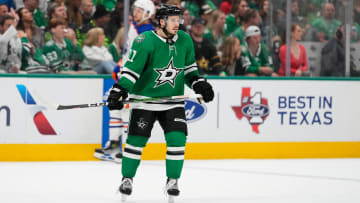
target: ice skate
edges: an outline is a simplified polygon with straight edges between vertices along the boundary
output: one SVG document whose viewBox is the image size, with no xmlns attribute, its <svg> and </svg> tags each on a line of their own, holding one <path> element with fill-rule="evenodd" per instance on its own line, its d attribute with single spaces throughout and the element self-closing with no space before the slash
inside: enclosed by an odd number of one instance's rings
<svg viewBox="0 0 360 203">
<path fill-rule="evenodd" d="M 95 149 L 94 157 L 101 160 L 108 161 L 112 161 L 117 163 L 121 163 L 122 157 L 122 152 L 120 152 L 120 141 L 108 141 L 105 147 L 106 148 L 99 149 Z"/>
<path fill-rule="evenodd" d="M 165 188 L 165 191 L 168 197 L 168 202 L 170 203 L 174 203 L 175 197 L 179 196 L 180 191 L 179 190 L 177 182 L 177 179 L 174 179 L 168 178 L 167 181 Z"/>
<path fill-rule="evenodd" d="M 123 177 L 122 180 L 121 184 L 119 188 L 119 190 L 121 194 L 121 199 L 123 202 L 126 201 L 127 198 L 130 194 L 131 196 L 132 190 L 132 182 L 133 184 L 132 178 Z"/>
</svg>

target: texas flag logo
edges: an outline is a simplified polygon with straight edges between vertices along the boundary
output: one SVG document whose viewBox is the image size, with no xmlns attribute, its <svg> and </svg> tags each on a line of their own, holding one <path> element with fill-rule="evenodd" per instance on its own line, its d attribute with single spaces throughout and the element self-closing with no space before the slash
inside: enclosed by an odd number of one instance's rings
<svg viewBox="0 0 360 203">
<path fill-rule="evenodd" d="M 42 106 L 37 104 L 30 92 L 26 87 L 25 85 L 21 84 L 17 84 L 16 86 L 25 104 L 29 106 L 29 109 L 32 116 L 33 116 L 33 120 L 36 127 L 40 134 L 45 135 L 55 135 L 57 134 L 45 116 L 43 112 L 46 108 Z"/>
<path fill-rule="evenodd" d="M 242 90 L 241 101 L 240 106 L 232 106 L 232 108 L 235 113 L 236 117 L 240 120 L 244 117 L 248 120 L 249 124 L 252 126 L 252 130 L 256 133 L 259 134 L 259 125 L 263 124 L 269 114 L 269 108 L 267 99 L 262 97 L 262 93 L 260 92 L 255 92 L 255 94 L 251 96 L 251 88 L 246 87 L 248 88 L 242 88 Z"/>
</svg>

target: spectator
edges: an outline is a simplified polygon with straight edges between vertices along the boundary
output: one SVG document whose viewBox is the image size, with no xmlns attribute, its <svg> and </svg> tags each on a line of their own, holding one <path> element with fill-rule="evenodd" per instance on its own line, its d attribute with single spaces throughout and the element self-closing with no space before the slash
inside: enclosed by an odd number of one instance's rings
<svg viewBox="0 0 360 203">
<path fill-rule="evenodd" d="M 222 1 L 222 3 L 220 5 L 219 10 L 220 10 L 226 15 L 228 15 L 229 14 L 232 7 L 234 1 L 232 0 L 224 0 L 226 1 Z"/>
<path fill-rule="evenodd" d="M 336 19 L 335 18 L 335 8 L 333 4 L 328 2 L 329 3 L 325 3 L 323 9 L 322 13 L 322 17 L 316 19 L 312 22 L 312 26 L 314 29 L 316 37 L 315 39 L 320 42 L 325 42 L 330 39 L 334 36 L 337 29 L 341 24 L 341 22 Z"/>
<path fill-rule="evenodd" d="M 246 9 L 243 19 L 243 24 L 236 29 L 233 34 L 236 37 L 241 41 L 239 42 L 245 42 L 245 31 L 248 27 L 253 25 L 255 26 L 259 26 L 261 22 L 261 18 L 258 11 L 253 9 L 248 9 L 247 11 Z"/>
<path fill-rule="evenodd" d="M 114 8 L 119 0 L 103 0 L 101 1 L 97 1 L 97 3 L 97 5 L 101 4 L 105 6 L 103 7 L 105 7 L 107 11 L 111 11 L 115 9 Z M 100 3 L 98 3 L 98 2 L 102 2 Z"/>
<path fill-rule="evenodd" d="M 282 40 L 280 36 L 278 35 L 277 35 L 273 37 L 272 41 L 272 45 L 270 47 L 271 56 L 273 64 L 273 70 L 274 72 L 278 72 L 280 68 L 281 63 L 279 58 L 280 48 L 282 44 Z"/>
<path fill-rule="evenodd" d="M 44 35 L 44 31 L 35 25 L 33 21 L 33 17 L 31 12 L 27 9 L 25 8 L 21 8 L 19 9 L 18 9 L 17 13 L 19 17 L 19 21 L 17 26 L 17 30 L 20 30 L 27 34 L 26 35 L 31 44 L 35 47 L 40 49 L 44 46 L 45 40 Z"/>
<path fill-rule="evenodd" d="M 118 1 L 116 5 L 115 3 L 115 9 L 111 12 L 110 17 L 111 15 L 110 19 L 111 19 L 109 23 L 112 26 L 107 26 L 105 31 L 105 35 L 109 37 L 109 41 L 112 42 L 115 37 L 118 31 L 122 26 L 123 28 L 124 8 L 123 1 Z"/>
<path fill-rule="evenodd" d="M 226 23 L 225 32 L 226 36 L 227 36 L 233 33 L 237 27 L 241 26 L 245 12 L 245 11 L 249 9 L 249 8 L 248 4 L 246 0 L 238 0 L 233 6 L 231 10 L 229 15 L 226 18 Z"/>
<path fill-rule="evenodd" d="M 49 19 L 58 18 L 62 18 L 66 20 L 67 19 L 67 15 L 65 5 L 63 3 L 53 2 L 50 6 L 48 10 L 48 15 Z"/>
<path fill-rule="evenodd" d="M 55 73 L 76 74 L 75 70 L 76 71 L 80 69 L 79 65 L 84 58 L 83 52 L 82 52 L 80 47 L 75 46 L 69 39 L 65 37 L 68 30 L 66 28 L 66 21 L 62 18 L 54 18 L 49 21 L 49 28 L 52 35 L 52 39 L 48 41 L 45 45 L 43 49 L 43 53 L 46 57 L 49 62 L 51 70 Z"/>
<path fill-rule="evenodd" d="M 194 44 L 195 52 L 195 58 L 199 67 L 198 69 L 201 76 L 202 75 L 219 75 L 223 74 L 222 71 L 222 67 L 219 56 L 217 55 L 217 51 L 215 47 L 211 44 L 209 40 L 203 37 L 205 26 L 205 21 L 201 18 L 196 18 L 192 21 L 191 32 L 191 36 L 193 40 Z"/>
<path fill-rule="evenodd" d="M 291 18 L 293 23 L 297 24 L 304 29 L 304 33 L 306 33 L 310 27 L 310 26 L 307 22 L 305 17 L 300 15 L 299 4 L 299 2 L 297 1 L 292 1 L 291 6 L 291 13 L 292 17 Z M 284 17 L 279 19 L 278 19 L 276 23 L 276 27 L 277 27 L 280 34 L 281 35 L 283 35 L 286 31 L 286 18 Z M 286 5 L 284 2 L 284 9 Z M 285 13 L 284 14 L 285 16 Z"/>
<path fill-rule="evenodd" d="M 85 56 L 85 58 L 83 62 L 82 67 L 86 69 L 91 69 L 91 68 L 98 74 L 111 74 L 116 64 L 113 60 L 112 56 L 104 45 L 105 36 L 102 28 L 96 27 L 98 28 L 93 28 L 89 30 L 84 41 L 82 50 Z"/>
<path fill-rule="evenodd" d="M 205 20 L 207 26 L 207 22 L 208 23 L 212 13 L 214 10 L 207 4 L 203 4 L 205 5 L 202 5 L 199 12 L 199 16 L 203 19 Z"/>
<path fill-rule="evenodd" d="M 11 7 L 9 12 L 9 10 L 6 4 L 1 4 L 0 2 L 0 17 L 4 15 L 8 15 L 14 18 L 16 22 L 17 20 L 18 22 L 19 18 L 16 13 L 14 9 Z"/>
<path fill-rule="evenodd" d="M 185 0 L 187 1 L 183 1 L 182 7 L 187 9 L 189 12 L 191 17 L 194 18 L 201 17 L 199 16 L 200 12 L 200 8 L 201 9 L 203 5 L 207 5 L 213 10 L 217 9 L 216 8 L 215 4 L 210 0 Z"/>
<path fill-rule="evenodd" d="M 9 8 L 15 9 L 15 7 L 16 9 L 15 4 L 13 0 L 1 0 L 0 3 L 6 5 L 8 9 Z"/>
<path fill-rule="evenodd" d="M 75 31 L 71 28 L 70 28 L 67 22 L 67 18 L 68 18 L 66 11 L 65 5 L 63 3 L 59 3 L 54 1 L 50 6 L 48 11 L 49 15 L 51 18 L 49 19 L 56 18 L 61 18 L 65 20 L 66 24 L 66 30 L 65 37 L 69 39 L 70 39 L 74 46 L 77 46 L 78 40 L 76 39 L 80 38 L 77 36 L 78 32 L 80 36 L 80 31 L 76 30 L 76 34 Z M 45 35 L 45 40 L 46 42 L 50 40 L 52 37 L 50 33 L 51 32 L 46 32 Z M 79 45 L 81 42 L 81 37 L 79 40 Z"/>
<path fill-rule="evenodd" d="M 123 53 L 124 37 L 124 28 L 120 28 L 112 43 L 109 45 L 108 49 L 113 58 L 113 61 L 118 62 L 120 60 Z"/>
<path fill-rule="evenodd" d="M 345 75 L 345 48 L 344 43 L 345 45 L 344 30 L 344 26 L 340 26 L 337 30 L 335 36 L 335 37 L 328 41 L 321 51 L 321 67 L 320 76 L 335 77 L 344 77 Z M 352 57 L 350 57 L 350 75 L 353 76 L 360 76 L 360 72 L 356 71 L 355 68 Z"/>
<path fill-rule="evenodd" d="M 66 0 L 65 3 L 66 7 L 67 17 L 68 26 L 75 30 L 78 28 L 82 27 L 83 23 L 82 15 L 81 14 L 80 10 L 81 4 L 81 0 Z"/>
<path fill-rule="evenodd" d="M 22 47 L 21 42 L 19 38 L 16 34 L 17 34 L 15 27 L 16 25 L 15 18 L 11 16 L 7 15 L 4 15 L 0 17 L 0 35 L 1 33 L 0 40 L 0 46 L 2 47 L 0 50 L 0 72 L 11 73 L 17 73 L 20 71 L 21 63 L 21 49 Z"/>
<path fill-rule="evenodd" d="M 302 38 L 303 32 L 302 28 L 297 24 L 292 24 L 291 29 L 290 55 L 290 75 L 293 76 L 303 76 L 308 70 L 308 66 L 307 59 L 306 50 L 304 46 L 298 43 Z M 279 75 L 281 76 L 285 76 L 286 74 L 286 45 L 282 45 L 280 49 L 279 57 L 281 62 L 281 66 L 279 70 Z"/>
<path fill-rule="evenodd" d="M 9 10 L 7 5 L 6 4 L 2 4 L 1 2 L 0 7 L 0 17 L 4 15 L 8 14 Z"/>
<path fill-rule="evenodd" d="M 191 17 L 188 10 L 187 9 L 183 9 L 183 17 L 184 21 L 183 24 L 180 24 L 179 29 L 184 31 L 188 33 L 188 34 L 190 33 L 191 25 L 192 18 Z"/>
<path fill-rule="evenodd" d="M 45 58 L 45 57 L 42 53 L 41 49 L 34 47 L 32 43 L 29 43 L 29 41 L 26 35 L 26 33 L 20 30 L 19 33 L 23 33 L 22 37 L 21 35 L 22 49 L 21 60 L 22 64 L 21 69 L 22 71 L 26 71 L 28 73 L 50 73 L 52 72 L 49 66 L 48 62 Z"/>
<path fill-rule="evenodd" d="M 244 75 L 244 70 L 242 66 L 241 57 L 241 47 L 239 39 L 233 36 L 228 36 L 225 40 L 221 48 L 220 49 L 222 53 L 221 60 L 223 66 L 227 76 L 242 75 Z"/>
<path fill-rule="evenodd" d="M 105 30 L 106 30 L 108 25 L 110 21 L 110 12 L 106 10 L 106 8 L 102 5 L 97 5 L 96 8 L 96 10 L 93 17 L 93 20 L 89 21 L 91 22 L 87 24 L 83 26 L 83 27 L 80 31 L 80 36 L 78 36 L 78 37 L 82 42 L 84 38 L 85 40 L 86 34 L 90 29 L 97 27 L 99 27 Z M 105 46 L 108 46 L 110 42 L 110 36 L 106 36 L 105 41 Z"/>
<path fill-rule="evenodd" d="M 87 24 L 88 23 L 93 19 L 93 15 L 95 11 L 94 5 L 92 0 L 82 0 L 81 2 L 80 11 L 82 15 L 83 24 Z"/>
<path fill-rule="evenodd" d="M 205 38 L 209 39 L 212 44 L 218 49 L 222 44 L 225 37 L 225 20 L 226 16 L 225 15 L 222 11 L 218 10 L 215 10 L 212 14 L 210 19 L 208 23 L 208 27 L 205 30 L 204 34 L 204 38 Z"/>
<path fill-rule="evenodd" d="M 249 26 L 246 30 L 245 34 L 245 38 L 246 42 L 244 46 L 242 46 L 242 61 L 246 76 L 276 76 L 277 74 L 273 72 L 272 64 L 272 60 L 269 52 L 264 43 L 261 42 L 261 33 L 259 27 L 255 26 Z"/>
<path fill-rule="evenodd" d="M 47 21 L 46 20 L 45 15 L 42 11 L 38 9 L 39 5 L 39 0 L 24 0 L 24 7 L 30 11 L 31 12 L 35 22 L 36 26 L 37 26 L 42 29 L 45 29 L 47 25 Z"/>
<path fill-rule="evenodd" d="M 262 33 L 262 39 L 265 44 L 269 46 L 270 46 L 271 38 L 272 38 L 277 35 L 277 31 L 276 26 L 270 26 L 273 24 L 269 21 L 273 19 L 270 17 L 269 10 L 269 1 L 267 0 L 263 0 L 259 2 L 259 14 L 261 18 L 261 21 L 259 26 Z"/>
</svg>

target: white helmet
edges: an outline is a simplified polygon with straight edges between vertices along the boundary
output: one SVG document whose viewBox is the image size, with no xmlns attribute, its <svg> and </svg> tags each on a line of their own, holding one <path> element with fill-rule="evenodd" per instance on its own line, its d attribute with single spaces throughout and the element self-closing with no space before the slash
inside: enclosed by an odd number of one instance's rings
<svg viewBox="0 0 360 203">
<path fill-rule="evenodd" d="M 134 7 L 138 7 L 143 9 L 144 11 L 144 12 L 143 16 L 142 21 L 144 21 L 150 18 L 155 12 L 155 7 L 154 3 L 150 0 L 136 0 L 133 5 Z M 148 13 L 149 14 L 146 18 L 145 15 Z"/>
</svg>

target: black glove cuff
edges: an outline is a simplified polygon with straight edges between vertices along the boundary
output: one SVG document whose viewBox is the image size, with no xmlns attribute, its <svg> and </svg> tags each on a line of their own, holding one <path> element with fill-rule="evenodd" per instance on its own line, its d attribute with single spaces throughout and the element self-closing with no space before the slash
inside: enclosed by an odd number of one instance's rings
<svg viewBox="0 0 360 203">
<path fill-rule="evenodd" d="M 207 81 L 206 78 L 205 78 L 201 76 L 197 76 L 197 75 L 191 78 L 193 79 L 190 80 L 191 88 L 193 89 L 195 84 L 198 82 L 203 81 L 207 82 L 205 81 Z"/>
<path fill-rule="evenodd" d="M 120 89 L 122 91 L 128 92 L 128 91 L 117 83 L 115 83 L 112 87 L 113 91 L 115 89 Z M 120 91 L 115 90 L 115 91 L 120 92 Z"/>
</svg>

